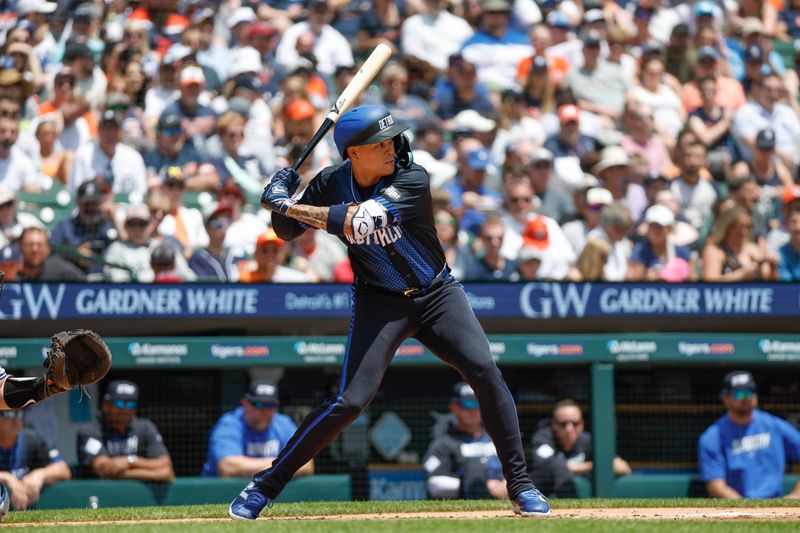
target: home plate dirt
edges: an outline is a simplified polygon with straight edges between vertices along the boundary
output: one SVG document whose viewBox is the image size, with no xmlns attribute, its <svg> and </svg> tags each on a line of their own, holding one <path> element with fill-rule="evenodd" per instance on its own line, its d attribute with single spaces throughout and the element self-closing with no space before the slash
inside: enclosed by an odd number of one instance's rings
<svg viewBox="0 0 800 533">
<path fill-rule="evenodd" d="M 582 519 L 635 520 L 682 520 L 705 521 L 761 521 L 800 522 L 800 507 L 728 508 L 677 507 L 673 508 L 614 508 L 592 509 L 552 509 L 549 517 L 537 518 L 528 518 L 525 520 Z M 506 510 L 493 510 L 489 511 L 394 513 L 302 516 L 270 516 L 267 512 L 260 520 L 339 520 L 346 521 L 379 520 L 436 519 L 523 519 Z M 36 522 L 5 524 L 4 527 L 27 527 L 60 525 L 67 526 L 78 526 L 108 524 L 130 524 L 204 522 L 228 521 L 228 518 L 184 518 L 182 519 L 87 521 L 75 522 Z"/>
</svg>

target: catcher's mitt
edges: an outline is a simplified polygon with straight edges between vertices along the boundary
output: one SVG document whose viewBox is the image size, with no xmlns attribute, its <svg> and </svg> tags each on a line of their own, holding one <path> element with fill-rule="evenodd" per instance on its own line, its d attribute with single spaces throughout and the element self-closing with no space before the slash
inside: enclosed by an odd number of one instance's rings
<svg viewBox="0 0 800 533">
<path fill-rule="evenodd" d="M 83 387 L 95 383 L 105 376 L 111 366 L 112 354 L 100 336 L 90 330 L 81 329 L 77 330 L 59 332 L 53 336 L 43 365 L 46 369 L 45 377 L 47 381 L 47 388 L 49 393 L 67 391 L 77 386 Z"/>
</svg>

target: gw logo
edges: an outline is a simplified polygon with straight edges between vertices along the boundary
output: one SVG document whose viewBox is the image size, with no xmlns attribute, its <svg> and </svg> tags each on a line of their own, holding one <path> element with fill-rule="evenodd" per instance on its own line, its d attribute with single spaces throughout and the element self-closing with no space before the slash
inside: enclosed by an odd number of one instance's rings
<svg viewBox="0 0 800 533">
<path fill-rule="evenodd" d="M 395 123 L 393 118 L 391 115 L 386 117 L 379 120 L 378 123 L 380 129 L 382 130 L 394 124 Z"/>
</svg>

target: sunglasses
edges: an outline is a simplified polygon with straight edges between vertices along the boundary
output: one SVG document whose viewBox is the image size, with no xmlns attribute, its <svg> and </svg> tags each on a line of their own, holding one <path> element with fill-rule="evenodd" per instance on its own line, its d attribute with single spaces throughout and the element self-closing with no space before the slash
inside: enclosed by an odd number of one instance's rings
<svg viewBox="0 0 800 533">
<path fill-rule="evenodd" d="M 460 404 L 461 408 L 466 409 L 477 409 L 479 408 L 479 404 L 477 400 L 475 399 L 470 399 L 468 400 L 464 400 L 460 401 Z"/>
<path fill-rule="evenodd" d="M 22 419 L 23 415 L 23 411 L 13 410 L 8 410 L 0 412 L 0 416 L 9 420 L 15 420 Z"/>
<path fill-rule="evenodd" d="M 563 429 L 570 425 L 574 427 L 578 427 L 581 423 L 580 421 L 574 421 L 568 420 L 570 421 L 556 421 L 555 424 L 559 427 Z"/>
<path fill-rule="evenodd" d="M 250 401 L 252 406 L 257 409 L 274 409 L 278 407 L 278 402 L 272 401 Z"/>
<path fill-rule="evenodd" d="M 147 227 L 148 223 L 147 221 L 139 220 L 130 220 L 125 223 L 126 226 L 133 228 L 143 228 Z"/>
<path fill-rule="evenodd" d="M 178 135 L 182 132 L 181 128 L 169 128 L 161 130 L 161 134 L 167 137 L 173 137 Z"/>
<path fill-rule="evenodd" d="M 137 408 L 138 403 L 136 400 L 132 400 L 124 401 L 126 400 L 117 399 L 112 402 L 113 406 L 118 409 L 126 409 L 131 410 Z"/>
<path fill-rule="evenodd" d="M 732 391 L 731 396 L 736 400 L 742 400 L 746 398 L 752 398 L 755 392 L 752 390 L 740 390 L 738 391 Z"/>
</svg>

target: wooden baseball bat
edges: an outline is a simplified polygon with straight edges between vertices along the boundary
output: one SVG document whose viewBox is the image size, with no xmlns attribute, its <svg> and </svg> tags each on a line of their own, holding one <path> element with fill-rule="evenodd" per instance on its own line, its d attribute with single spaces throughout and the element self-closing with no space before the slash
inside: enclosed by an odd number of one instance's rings
<svg viewBox="0 0 800 533">
<path fill-rule="evenodd" d="M 392 54 L 391 48 L 385 44 L 381 43 L 374 50 L 355 74 L 353 78 L 336 101 L 323 122 L 310 141 L 305 147 L 293 165 L 294 170 L 298 170 L 305 160 L 339 118 L 354 105 L 360 95 L 374 79 L 382 68 L 388 61 Z"/>
</svg>

